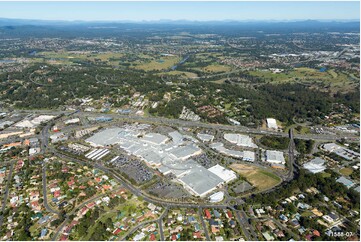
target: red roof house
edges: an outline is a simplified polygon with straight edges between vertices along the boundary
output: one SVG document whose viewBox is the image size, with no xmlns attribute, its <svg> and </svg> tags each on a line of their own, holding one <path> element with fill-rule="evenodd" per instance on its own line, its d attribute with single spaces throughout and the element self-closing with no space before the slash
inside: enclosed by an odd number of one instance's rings
<svg viewBox="0 0 361 242">
<path fill-rule="evenodd" d="M 207 209 L 205 209 L 204 212 L 205 212 L 205 216 L 207 219 L 211 219 L 211 214 L 209 210 Z"/>
</svg>

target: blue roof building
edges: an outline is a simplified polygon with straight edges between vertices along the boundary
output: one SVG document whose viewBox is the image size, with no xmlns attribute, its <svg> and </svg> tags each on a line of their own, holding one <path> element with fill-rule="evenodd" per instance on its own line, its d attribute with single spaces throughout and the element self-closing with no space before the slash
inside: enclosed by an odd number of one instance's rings
<svg viewBox="0 0 361 242">
<path fill-rule="evenodd" d="M 42 238 L 43 236 L 44 238 L 47 233 L 47 229 L 45 228 L 41 230 L 40 238 L 41 237 Z"/>
<path fill-rule="evenodd" d="M 352 186 L 356 184 L 354 183 L 350 180 L 346 179 L 346 178 L 342 176 L 336 180 L 337 182 L 341 183 L 347 187 L 348 188 L 352 187 Z"/>
<path fill-rule="evenodd" d="M 213 211 L 214 215 L 216 218 L 220 218 L 221 214 L 216 210 L 214 209 Z"/>
</svg>

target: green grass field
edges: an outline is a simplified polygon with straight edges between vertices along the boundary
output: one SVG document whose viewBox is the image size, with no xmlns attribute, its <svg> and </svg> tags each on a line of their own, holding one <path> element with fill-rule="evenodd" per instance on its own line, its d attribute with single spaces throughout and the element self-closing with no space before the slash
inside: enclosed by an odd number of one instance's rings
<svg viewBox="0 0 361 242">
<path fill-rule="evenodd" d="M 269 189 L 277 185 L 281 182 L 281 178 L 280 178 L 276 175 L 272 173 L 252 165 L 238 164 L 233 164 L 229 167 L 235 171 L 243 177 L 255 187 L 260 191 L 268 190 Z"/>
<path fill-rule="evenodd" d="M 326 172 L 323 172 L 321 173 L 322 177 L 326 178 L 331 177 L 331 174 Z"/>
<path fill-rule="evenodd" d="M 230 66 L 218 64 L 211 64 L 213 65 L 209 65 L 203 68 L 201 68 L 203 72 L 209 72 L 213 73 L 228 72 L 232 70 L 232 68 Z"/>
<path fill-rule="evenodd" d="M 262 70 L 250 71 L 249 73 L 253 76 L 264 78 L 268 82 L 276 84 L 280 84 L 289 82 L 293 82 L 306 84 L 314 87 L 323 88 L 330 88 L 330 87 L 336 91 L 341 90 L 351 90 L 355 84 L 352 80 L 352 75 L 348 74 L 331 69 L 325 72 L 321 72 L 317 69 L 305 68 L 296 68 L 290 71 L 279 73 L 274 73 L 270 71 L 266 70 L 266 71 Z"/>
<path fill-rule="evenodd" d="M 352 168 L 346 167 L 341 169 L 340 168 L 340 173 L 343 175 L 348 176 L 352 174 L 353 170 Z"/>
<path fill-rule="evenodd" d="M 86 61 L 84 60 L 93 61 L 99 60 L 102 61 L 106 61 L 114 65 L 119 65 L 119 61 L 113 61 L 110 59 L 118 59 L 124 56 L 124 54 L 111 52 L 101 53 L 95 54 L 88 52 L 78 53 L 80 52 L 57 51 L 59 52 L 41 52 L 40 51 L 39 56 L 43 56 L 44 60 L 50 62 L 54 64 L 71 64 L 75 61 Z"/>
<path fill-rule="evenodd" d="M 180 57 L 176 56 L 161 56 L 163 57 L 159 57 L 159 59 L 155 58 L 156 59 L 150 59 L 146 61 L 142 61 L 137 64 L 134 68 L 146 71 L 160 70 L 164 70 L 169 69 L 173 66 L 177 64 L 181 59 Z"/>
</svg>

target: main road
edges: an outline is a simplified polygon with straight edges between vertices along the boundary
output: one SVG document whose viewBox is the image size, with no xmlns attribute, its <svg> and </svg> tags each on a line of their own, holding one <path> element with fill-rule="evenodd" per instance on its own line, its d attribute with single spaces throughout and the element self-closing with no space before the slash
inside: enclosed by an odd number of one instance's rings
<svg viewBox="0 0 361 242">
<path fill-rule="evenodd" d="M 177 119 L 172 119 L 161 117 L 147 117 L 135 115 L 130 115 L 118 114 L 114 113 L 106 114 L 94 112 L 85 112 L 81 111 L 77 112 L 71 112 L 48 110 L 33 110 L 29 111 L 25 110 L 25 113 L 29 112 L 46 113 L 55 115 L 64 114 L 72 114 L 76 113 L 77 116 L 94 117 L 105 115 L 117 119 L 113 122 L 108 123 L 111 124 L 117 124 L 116 120 L 117 121 L 141 122 L 145 123 L 176 126 L 185 127 L 197 127 L 209 129 L 213 129 L 244 133 L 262 135 L 272 135 L 277 136 L 288 137 L 289 133 L 266 130 L 262 130 L 258 128 L 251 128 L 239 125 L 235 126 L 222 124 L 217 124 L 207 123 L 196 121 L 189 121 Z M 359 140 L 359 135 L 349 134 L 294 134 L 294 138 L 301 139 L 309 139 L 323 141 L 334 141 L 342 138 Z"/>
<path fill-rule="evenodd" d="M 290 142 L 289 140 L 288 155 L 288 174 L 285 180 L 286 181 L 290 181 L 293 179 L 294 175 L 294 168 L 295 164 L 294 155 L 295 147 L 293 131 L 292 127 L 289 131 L 289 136 Z"/>
<path fill-rule="evenodd" d="M 238 125 L 236 126 L 221 124 L 217 124 L 207 123 L 196 121 L 189 121 L 177 119 L 172 119 L 161 117 L 147 117 L 135 115 L 129 115 L 115 114 L 106 114 L 106 116 L 122 120 L 123 121 L 139 122 L 155 124 L 165 124 L 173 126 L 182 127 L 198 127 L 210 129 L 224 130 L 229 131 L 246 133 L 251 134 L 271 135 L 287 137 L 290 135 L 284 132 L 280 132 L 267 130 L 256 129 Z M 358 136 L 350 134 L 339 135 L 323 134 L 296 134 L 293 138 L 304 139 L 308 139 L 328 141 L 334 141 L 338 139 L 345 138 L 353 138 L 351 139 L 359 138 Z M 80 116 L 97 116 L 101 115 L 100 113 L 78 112 L 77 115 Z"/>
</svg>

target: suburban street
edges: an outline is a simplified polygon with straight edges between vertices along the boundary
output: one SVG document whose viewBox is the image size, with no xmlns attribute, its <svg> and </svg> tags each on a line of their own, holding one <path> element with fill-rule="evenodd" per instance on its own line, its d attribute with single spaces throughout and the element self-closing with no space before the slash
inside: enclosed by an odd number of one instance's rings
<svg viewBox="0 0 361 242">
<path fill-rule="evenodd" d="M 2 213 L 0 217 L 0 227 L 2 226 L 3 222 L 3 213 L 4 213 L 8 198 L 9 193 L 9 189 L 10 185 L 12 182 L 12 176 L 13 170 L 15 163 L 15 161 L 12 161 L 10 165 L 9 172 L 7 179 L 7 182 L 4 194 L 1 210 Z"/>
<path fill-rule="evenodd" d="M 199 208 L 198 210 L 198 214 L 201 221 L 202 225 L 204 229 L 204 231 L 206 238 L 207 241 L 210 241 L 210 236 L 209 238 L 208 230 L 203 217 L 203 210 L 202 212 Z"/>
<path fill-rule="evenodd" d="M 47 192 L 46 175 L 46 166 L 45 162 L 43 162 L 42 167 L 42 180 L 43 198 L 43 202 L 44 206 L 48 212 L 59 215 L 59 211 L 56 211 L 48 205 L 47 196 Z"/>
<path fill-rule="evenodd" d="M 162 223 L 162 219 L 167 215 L 168 211 L 168 207 L 166 207 L 159 218 L 142 222 L 140 223 L 135 227 L 130 230 L 120 239 L 121 241 L 125 240 L 129 240 L 128 236 L 132 235 L 134 233 L 140 228 L 149 223 L 152 223 L 156 222 L 161 224 Z M 164 235 L 162 225 L 160 227 L 160 236 L 164 238 Z"/>
</svg>

